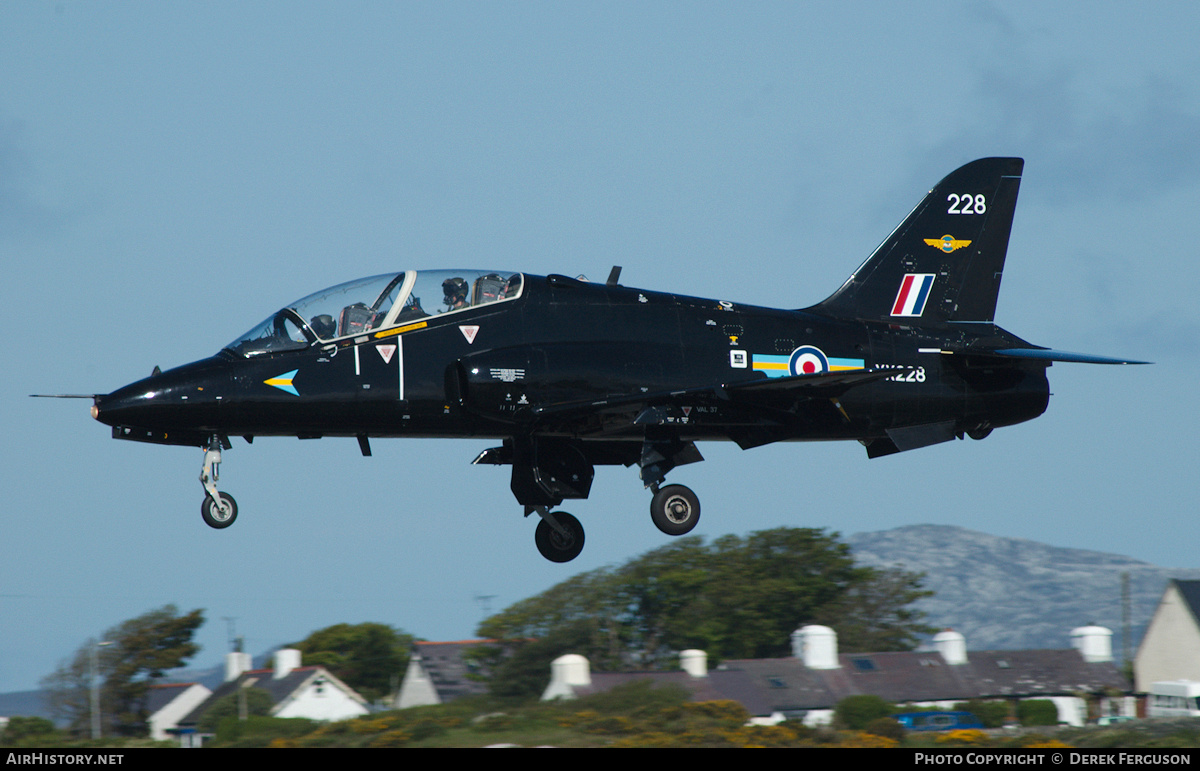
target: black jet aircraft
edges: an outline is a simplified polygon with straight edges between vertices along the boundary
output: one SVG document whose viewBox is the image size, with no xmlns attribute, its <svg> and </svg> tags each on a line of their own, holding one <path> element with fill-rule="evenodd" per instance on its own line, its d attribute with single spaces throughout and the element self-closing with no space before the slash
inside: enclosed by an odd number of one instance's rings
<svg viewBox="0 0 1200 771">
<path fill-rule="evenodd" d="M 511 490 L 526 513 L 537 513 L 536 546 L 552 562 L 571 561 L 583 548 L 584 532 L 576 518 L 556 508 L 566 499 L 587 499 L 596 464 L 638 465 L 655 525 L 670 536 L 688 533 L 701 515 L 697 496 L 683 485 L 663 483 L 673 467 L 703 460 L 695 442 L 727 439 L 746 449 L 779 441 L 858 440 L 873 459 L 967 436 L 980 440 L 996 428 L 1036 418 L 1048 407 L 1047 369 L 1053 362 L 1136 363 L 1035 347 L 992 322 L 1024 163 L 1018 158 L 987 158 L 968 163 L 942 180 L 831 297 L 809 308 L 786 310 L 621 286 L 617 267 L 603 284 L 560 275 L 540 276 L 501 270 L 400 271 L 357 280 L 317 292 L 279 310 L 211 357 L 151 376 L 94 399 L 91 413 L 120 439 L 203 448 L 203 520 L 213 528 L 228 528 L 239 513 L 233 497 L 218 489 L 218 463 L 232 436 L 356 437 L 363 455 L 370 455 L 370 439 L 389 437 L 491 438 L 500 444 L 479 454 L 473 462 L 511 466 Z"/>
</svg>

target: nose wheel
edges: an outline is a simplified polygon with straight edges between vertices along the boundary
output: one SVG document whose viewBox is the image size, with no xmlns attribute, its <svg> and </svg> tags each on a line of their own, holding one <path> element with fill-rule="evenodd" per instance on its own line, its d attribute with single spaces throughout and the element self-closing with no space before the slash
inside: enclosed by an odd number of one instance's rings
<svg viewBox="0 0 1200 771">
<path fill-rule="evenodd" d="M 688 533 L 697 525 L 700 515 L 700 505 L 696 494 L 686 486 L 673 484 L 655 490 L 650 506 L 651 518 L 658 529 L 667 535 L 678 536 Z"/>
<path fill-rule="evenodd" d="M 238 510 L 236 502 L 230 494 L 219 493 L 220 502 L 215 501 L 211 496 L 206 495 L 201 507 L 202 518 L 206 524 L 215 529 L 224 529 L 233 524 L 237 517 Z"/>
<path fill-rule="evenodd" d="M 215 529 L 224 529 L 233 524 L 237 517 L 238 510 L 236 502 L 232 496 L 217 489 L 217 483 L 219 476 L 219 465 L 221 461 L 221 441 L 219 437 L 213 436 L 205 452 L 200 481 L 206 493 L 201 509 L 202 518 L 206 524 Z"/>
</svg>

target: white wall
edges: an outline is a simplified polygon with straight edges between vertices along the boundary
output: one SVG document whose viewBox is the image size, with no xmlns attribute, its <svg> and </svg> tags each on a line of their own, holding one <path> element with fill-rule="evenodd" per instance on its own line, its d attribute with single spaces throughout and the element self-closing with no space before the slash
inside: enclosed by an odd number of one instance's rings
<svg viewBox="0 0 1200 771">
<path fill-rule="evenodd" d="M 299 717 L 323 721 L 344 720 L 367 714 L 369 709 L 344 691 L 328 675 L 322 671 L 314 674 L 291 699 L 277 706 L 272 716 L 282 718 Z"/>
<path fill-rule="evenodd" d="M 1168 587 L 1147 629 L 1135 659 L 1135 690 L 1142 693 L 1148 692 L 1152 682 L 1186 679 L 1200 681 L 1200 629 L 1183 599 L 1172 582 Z"/>
</svg>

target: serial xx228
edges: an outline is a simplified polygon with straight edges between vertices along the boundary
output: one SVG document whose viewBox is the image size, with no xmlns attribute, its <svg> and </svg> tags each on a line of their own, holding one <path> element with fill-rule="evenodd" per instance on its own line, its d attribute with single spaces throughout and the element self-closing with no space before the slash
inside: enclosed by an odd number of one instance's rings
<svg viewBox="0 0 1200 771">
<path fill-rule="evenodd" d="M 625 287 L 614 267 L 606 283 L 499 270 L 400 271 L 353 281 L 312 294 L 276 312 L 212 357 L 169 370 L 93 398 L 92 415 L 121 439 L 202 447 L 203 519 L 214 528 L 227 528 L 238 516 L 235 500 L 217 487 L 220 455 L 235 436 L 356 437 L 363 455 L 370 455 L 370 439 L 388 437 L 485 437 L 500 441 L 473 462 L 511 466 L 511 490 L 527 515 L 537 512 L 536 545 L 545 558 L 564 563 L 581 553 L 585 533 L 575 517 L 556 509 L 564 500 L 588 498 L 596 464 L 638 465 L 656 527 L 671 536 L 690 532 L 701 514 L 697 495 L 682 485 L 663 483 L 673 467 L 702 460 L 697 441 L 730 439 L 744 449 L 781 441 L 858 440 L 872 459 L 967 436 L 980 440 L 994 429 L 1039 417 L 1048 404 L 1047 368 L 1052 362 L 1137 363 L 1039 348 L 994 325 L 993 319 L 1023 165 L 1021 158 L 987 158 L 968 163 L 942 180 L 837 291 L 821 303 L 799 310 L 773 309 Z"/>
</svg>

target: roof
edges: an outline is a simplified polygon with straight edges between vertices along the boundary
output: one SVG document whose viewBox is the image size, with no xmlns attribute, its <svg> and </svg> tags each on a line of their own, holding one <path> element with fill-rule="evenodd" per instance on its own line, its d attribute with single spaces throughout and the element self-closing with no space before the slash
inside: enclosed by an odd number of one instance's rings
<svg viewBox="0 0 1200 771">
<path fill-rule="evenodd" d="M 1200 626 L 1200 581 L 1192 580 L 1185 580 L 1173 579 L 1172 583 L 1176 586 L 1177 590 L 1187 606 L 1198 626 Z"/>
<path fill-rule="evenodd" d="M 465 652 L 482 647 L 500 648 L 500 643 L 493 639 L 479 639 L 442 642 L 414 642 L 414 655 L 419 658 L 420 665 L 430 680 L 442 703 L 464 696 L 487 693 L 486 672 L 479 664 L 464 657 Z"/>
<path fill-rule="evenodd" d="M 683 671 L 666 672 L 639 672 L 591 673 L 591 686 L 575 686 L 573 690 L 577 696 L 604 692 L 628 683 L 649 680 L 658 685 L 672 684 L 684 688 L 694 701 L 709 701 L 733 698 L 724 689 L 716 686 L 716 681 L 709 678 L 696 678 Z"/>
<path fill-rule="evenodd" d="M 186 683 L 153 684 L 147 689 L 145 705 L 147 713 L 152 715 L 156 713 L 190 688 L 200 684 L 193 682 Z"/>
<path fill-rule="evenodd" d="M 235 692 L 242 687 L 251 687 L 267 692 L 275 706 L 292 696 L 313 678 L 318 675 L 324 676 L 355 699 L 365 704 L 365 700 L 321 666 L 301 666 L 293 669 L 281 678 L 275 678 L 273 669 L 251 670 L 243 673 L 234 680 L 224 682 L 206 699 L 179 721 L 179 725 L 195 725 L 207 710 L 220 699 Z"/>
<path fill-rule="evenodd" d="M 725 692 L 725 697 L 738 699 L 755 715 L 829 708 L 850 695 L 871 694 L 895 703 L 963 700 L 1013 697 L 1020 698 L 1072 695 L 1082 692 L 1098 693 L 1110 690 L 1129 691 L 1130 685 L 1113 662 L 1087 663 L 1076 649 L 1061 650 L 971 651 L 965 664 L 949 665 L 939 652 L 911 652 L 839 654 L 840 669 L 811 669 L 795 658 L 725 661 L 720 668 L 710 672 L 714 685 Z M 742 673 L 742 678 L 731 677 L 731 673 Z"/>
<path fill-rule="evenodd" d="M 1078 650 L 1062 650 L 984 651 L 970 653 L 971 682 L 979 696 L 1012 696 L 1065 695 L 1084 692 L 1099 693 L 1107 690 L 1130 691 L 1132 686 L 1113 661 L 1087 663 Z"/>
</svg>

